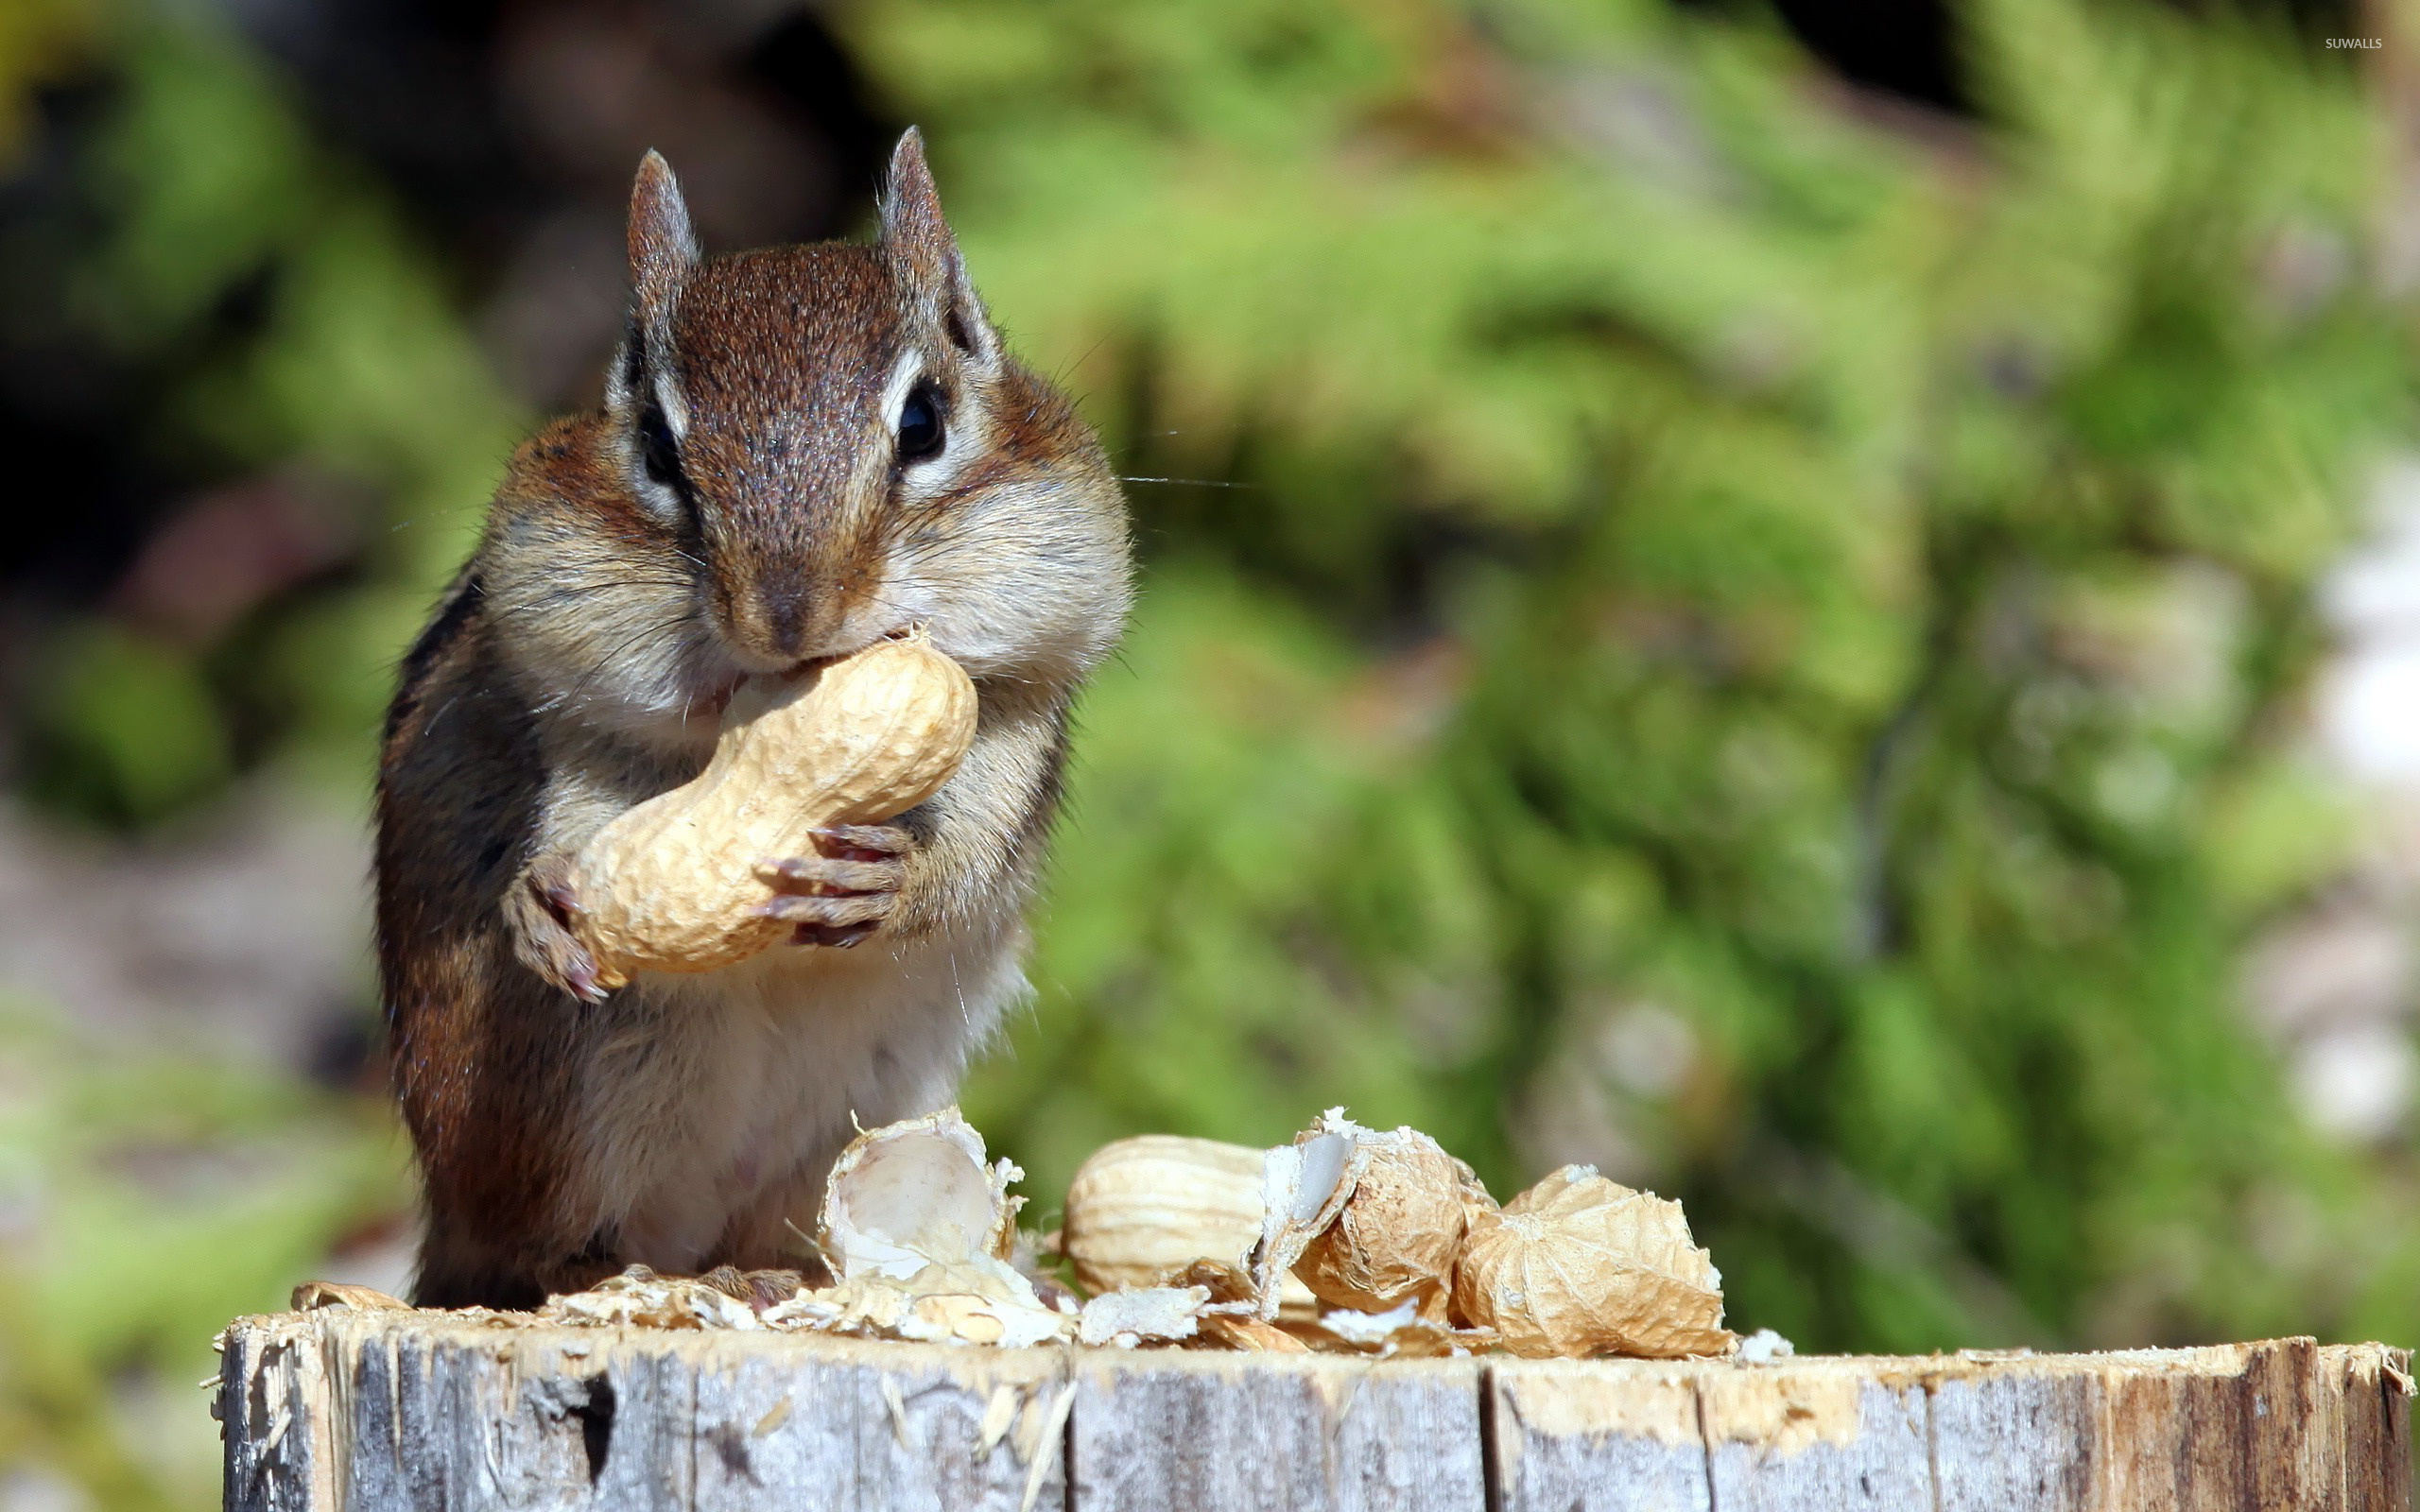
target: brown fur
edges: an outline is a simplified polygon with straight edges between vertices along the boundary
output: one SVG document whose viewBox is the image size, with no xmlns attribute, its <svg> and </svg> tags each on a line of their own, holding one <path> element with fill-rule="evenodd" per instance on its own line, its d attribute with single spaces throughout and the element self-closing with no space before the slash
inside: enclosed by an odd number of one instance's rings
<svg viewBox="0 0 2420 1512">
<path fill-rule="evenodd" d="M 894 159 L 880 243 L 774 249 L 701 262 L 669 170 L 651 154 L 632 193 L 632 328 L 600 409 L 548 425 L 512 458 L 479 547 L 405 662 L 380 768 L 377 929 L 398 1094 L 422 1163 L 428 1224 L 416 1296 L 424 1304 L 520 1306 L 634 1262 L 672 1271 L 792 1263 L 789 1225 L 811 1228 L 821 1172 L 852 1126 L 919 1113 L 950 1098 L 962 1065 L 1019 990 L 1020 914 L 1057 801 L 1069 697 L 1114 640 L 1129 598 L 1123 507 L 1098 444 L 1061 395 L 1004 353 L 969 284 L 911 131 Z M 642 978 L 609 995 L 568 929 L 564 858 L 614 816 L 695 774 L 711 749 L 723 704 L 740 681 L 856 648 L 917 623 L 976 677 L 981 710 L 976 747 L 941 795 L 890 825 L 838 836 L 824 854 L 787 859 L 800 883 L 771 904 L 805 942 L 717 974 Z M 929 461 L 904 460 L 896 430 L 912 378 L 940 398 L 948 445 Z M 649 470 L 649 425 L 678 459 L 669 474 Z"/>
</svg>

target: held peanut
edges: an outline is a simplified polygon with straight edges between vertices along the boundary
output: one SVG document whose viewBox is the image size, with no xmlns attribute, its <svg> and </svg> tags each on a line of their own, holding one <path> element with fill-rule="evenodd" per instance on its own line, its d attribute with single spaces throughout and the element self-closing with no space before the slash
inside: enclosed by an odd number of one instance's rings
<svg viewBox="0 0 2420 1512">
<path fill-rule="evenodd" d="M 704 972 L 745 960 L 785 937 L 790 927 L 759 912 L 773 895 L 757 871 L 767 862 L 812 852 L 812 832 L 820 826 L 884 821 L 927 799 L 953 775 L 974 737 L 977 696 L 964 671 L 920 636 L 884 642 L 823 667 L 779 694 L 773 706 L 724 730 L 705 770 L 688 783 L 648 799 L 610 823 L 583 847 L 573 863 L 574 926 L 597 961 L 599 985 L 618 988 L 637 970 Z"/>
</svg>

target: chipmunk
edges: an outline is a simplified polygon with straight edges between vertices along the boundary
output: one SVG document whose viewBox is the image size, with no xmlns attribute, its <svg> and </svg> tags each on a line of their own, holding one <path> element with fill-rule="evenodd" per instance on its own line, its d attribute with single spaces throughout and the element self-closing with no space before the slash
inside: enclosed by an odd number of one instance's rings
<svg viewBox="0 0 2420 1512">
<path fill-rule="evenodd" d="M 388 717 L 377 790 L 377 940 L 395 1086 L 424 1177 L 426 1228 L 413 1297 L 424 1306 L 526 1307 L 637 1263 L 672 1273 L 794 1263 L 831 1161 L 853 1131 L 947 1105 L 966 1064 L 1022 990 L 1023 911 L 1059 804 L 1071 696 L 1120 633 L 1131 593 L 1124 501 L 1100 445 L 1063 395 L 1007 353 L 970 282 L 913 129 L 890 163 L 877 242 L 782 247 L 703 260 L 671 169 L 651 152 L 637 172 L 629 224 L 632 312 L 599 409 L 549 424 L 512 457 L 476 549 L 407 653 Z M 795 927 L 794 942 L 713 973 L 643 975 L 609 993 L 573 931 L 568 857 L 609 820 L 702 769 L 732 693 L 920 626 L 977 683 L 979 725 L 962 766 L 936 797 L 887 824 L 820 831 L 817 854 L 783 858 L 766 906 Z"/>
</svg>

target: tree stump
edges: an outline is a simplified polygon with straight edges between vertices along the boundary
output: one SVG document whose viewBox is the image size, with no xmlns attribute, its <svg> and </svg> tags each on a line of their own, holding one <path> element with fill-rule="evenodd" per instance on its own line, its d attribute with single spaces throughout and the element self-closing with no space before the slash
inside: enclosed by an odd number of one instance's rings
<svg viewBox="0 0 2420 1512">
<path fill-rule="evenodd" d="M 1984 1352 L 1912 1358 L 1805 1358 L 1760 1366 L 1710 1362 L 1437 1360 L 1159 1351 L 957 1349 L 808 1335 L 498 1326 L 467 1314 L 330 1309 L 238 1320 L 226 1333 L 219 1393 L 229 1512 L 396 1512 L 479 1508 L 1118 1509 L 1524 1512 L 1887 1508 L 1916 1512 L 2325 1507 L 2408 1512 L 2410 1353 L 2377 1345 L 2320 1346 L 2306 1338 L 2187 1349 L 2067 1355 Z"/>
</svg>

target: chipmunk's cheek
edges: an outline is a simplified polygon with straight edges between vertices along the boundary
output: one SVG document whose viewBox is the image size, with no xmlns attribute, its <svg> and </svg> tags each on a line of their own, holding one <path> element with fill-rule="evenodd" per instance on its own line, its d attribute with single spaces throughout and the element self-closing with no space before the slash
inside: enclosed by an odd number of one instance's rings
<svg viewBox="0 0 2420 1512">
<path fill-rule="evenodd" d="M 851 646 L 899 636 L 920 627 L 934 635 L 936 646 L 949 654 L 945 640 L 949 607 L 922 576 L 887 574 L 863 593 L 862 600 L 853 609 L 837 640 Z M 916 550 L 911 541 L 906 549 Z"/>
</svg>

